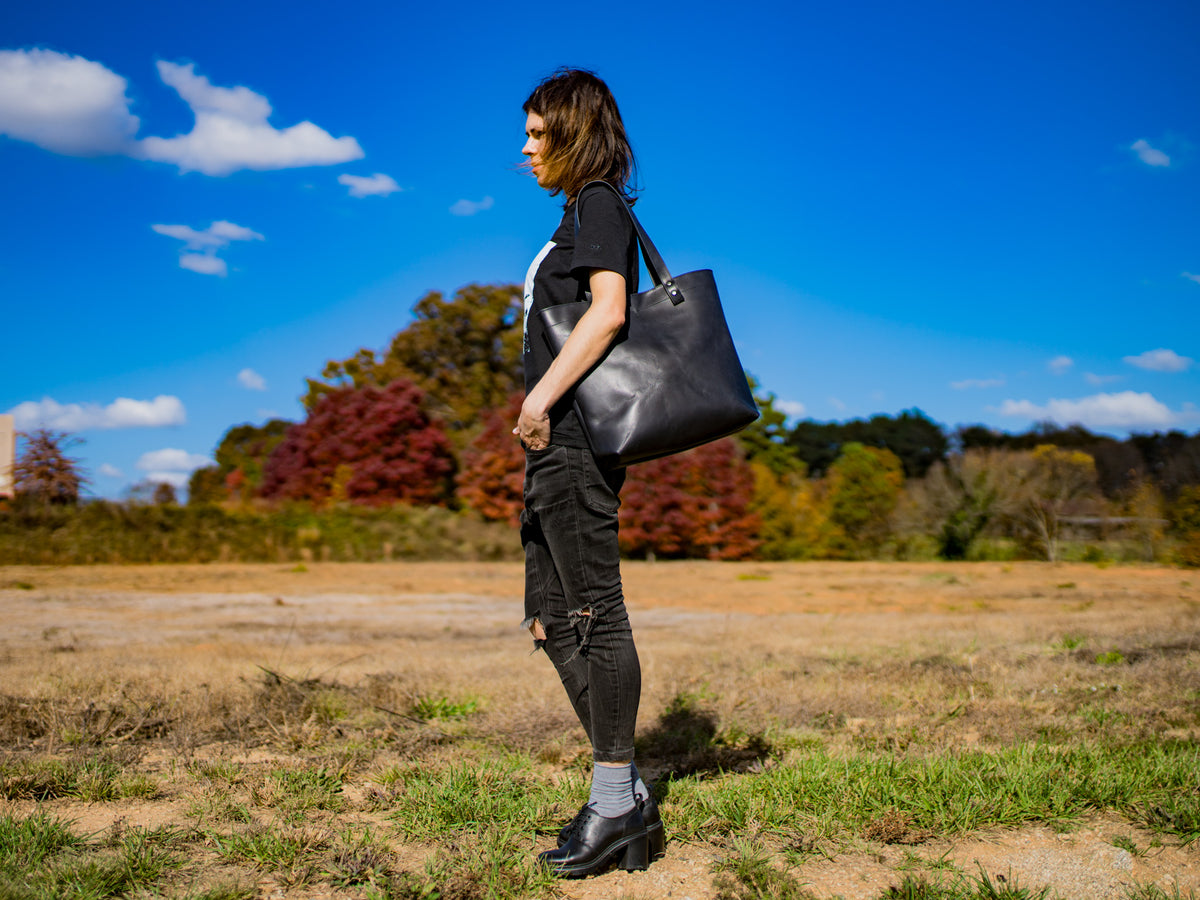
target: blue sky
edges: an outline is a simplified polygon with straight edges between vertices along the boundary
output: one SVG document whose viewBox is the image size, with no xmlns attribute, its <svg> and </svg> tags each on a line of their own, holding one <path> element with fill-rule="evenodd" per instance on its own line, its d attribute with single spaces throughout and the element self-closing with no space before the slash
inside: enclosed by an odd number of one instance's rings
<svg viewBox="0 0 1200 900">
<path fill-rule="evenodd" d="M 558 221 L 559 207 L 520 172 L 524 98 L 540 77 L 562 64 L 592 68 L 608 81 L 619 101 L 642 170 L 639 215 L 673 269 L 714 268 L 744 365 L 795 415 L 830 421 L 919 407 L 938 422 L 1022 430 L 1045 417 L 1109 433 L 1200 428 L 1200 96 L 1199 7 L 1193 2 L 828 3 L 640 4 L 600 23 L 585 5 L 210 2 L 195 8 L 157 2 L 72 3 L 5 4 L 0 19 L 0 289 L 7 337 L 0 403 L 23 426 L 72 430 L 97 495 L 116 496 L 144 477 L 184 480 L 234 424 L 301 415 L 298 397 L 327 360 L 386 345 L 422 294 L 475 282 L 517 282 Z"/>
</svg>

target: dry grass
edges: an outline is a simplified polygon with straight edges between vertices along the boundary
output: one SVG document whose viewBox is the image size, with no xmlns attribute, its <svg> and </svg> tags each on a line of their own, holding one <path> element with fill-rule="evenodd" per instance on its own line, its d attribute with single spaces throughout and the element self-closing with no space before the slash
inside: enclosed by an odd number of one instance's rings
<svg viewBox="0 0 1200 900">
<path fill-rule="evenodd" d="M 189 866 L 164 882 L 182 896 L 189 885 L 270 883 L 299 898 L 318 885 L 332 896 L 362 896 L 371 884 L 391 896 L 421 896 L 420 880 L 440 877 L 443 890 L 467 877 L 388 816 L 401 801 L 405 773 L 497 759 L 526 778 L 546 825 L 573 812 L 589 762 L 587 748 L 547 664 L 520 632 L 520 565 L 471 563 L 283 566 L 11 567 L 0 580 L 6 627 L 0 638 L 0 814 L 26 815 L 36 808 L 105 828 L 115 821 L 184 830 Z M 811 754 L 926 756 L 1040 744 L 1062 747 L 1196 740 L 1200 733 L 1200 594 L 1190 573 L 1168 568 L 1022 564 L 659 564 L 628 565 L 625 579 L 645 674 L 638 757 L 644 775 L 663 779 L 763 772 Z M 862 824 L 853 846 L 914 846 L 940 839 L 903 810 L 884 811 Z M 493 858 L 528 858 L 530 836 L 483 831 Z M 554 891 L 513 863 L 503 870 L 512 890 Z M 712 896 L 712 873 L 701 865 L 694 896 Z M 568 896 L 588 896 L 594 881 L 562 888 Z M 683 864 L 677 852 L 648 872 Z"/>
</svg>

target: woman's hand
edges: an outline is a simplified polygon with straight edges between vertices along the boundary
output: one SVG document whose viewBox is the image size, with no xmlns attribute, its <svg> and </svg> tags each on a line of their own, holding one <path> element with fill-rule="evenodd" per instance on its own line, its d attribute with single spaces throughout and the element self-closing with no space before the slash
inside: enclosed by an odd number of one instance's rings
<svg viewBox="0 0 1200 900">
<path fill-rule="evenodd" d="M 550 445 L 549 411 L 606 351 L 624 323 L 627 299 L 624 275 L 608 270 L 592 269 L 589 276 L 589 285 L 592 296 L 591 306 L 580 319 L 558 355 L 524 402 L 517 425 L 513 430 L 528 449 L 541 450 Z"/>
<path fill-rule="evenodd" d="M 521 409 L 517 425 L 513 430 L 527 449 L 534 450 L 541 450 L 546 448 L 549 444 L 551 432 L 548 412 L 539 411 L 532 407 L 528 397 Z"/>
</svg>

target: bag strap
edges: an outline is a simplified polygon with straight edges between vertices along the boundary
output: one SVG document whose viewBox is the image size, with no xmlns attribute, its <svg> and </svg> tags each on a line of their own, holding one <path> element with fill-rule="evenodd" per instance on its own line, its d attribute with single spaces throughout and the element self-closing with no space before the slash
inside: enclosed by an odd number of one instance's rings
<svg viewBox="0 0 1200 900">
<path fill-rule="evenodd" d="M 585 184 L 576 197 L 574 213 L 575 233 L 578 233 L 580 221 L 579 210 L 584 192 L 593 185 L 604 185 L 616 195 L 629 216 L 635 230 L 647 268 L 655 284 L 664 287 L 673 305 L 683 302 L 684 296 L 676 284 L 661 256 L 624 197 L 618 189 L 610 183 L 602 180 L 594 180 Z"/>
</svg>

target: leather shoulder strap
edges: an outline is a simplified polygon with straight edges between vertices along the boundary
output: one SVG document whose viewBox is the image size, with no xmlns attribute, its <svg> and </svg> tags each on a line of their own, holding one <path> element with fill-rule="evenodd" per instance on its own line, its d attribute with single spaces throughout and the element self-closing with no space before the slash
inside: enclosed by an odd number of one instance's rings
<svg viewBox="0 0 1200 900">
<path fill-rule="evenodd" d="M 585 192 L 594 185 L 602 185 L 615 194 L 628 215 L 634 227 L 648 271 L 654 283 L 665 288 L 672 301 L 676 305 L 684 299 L 661 256 L 624 197 L 616 187 L 604 180 L 594 180 L 585 184 L 575 199 L 574 208 L 575 234 L 579 233 L 580 209 Z"/>
</svg>

